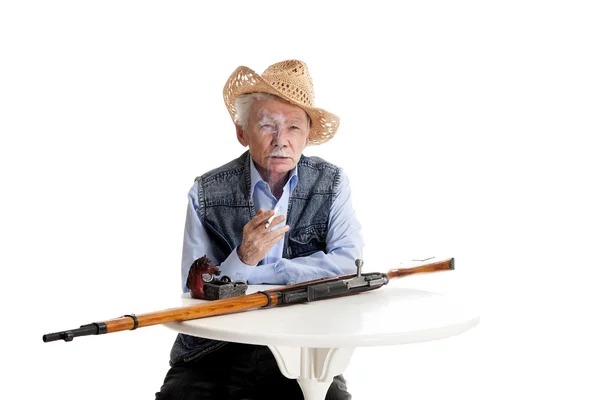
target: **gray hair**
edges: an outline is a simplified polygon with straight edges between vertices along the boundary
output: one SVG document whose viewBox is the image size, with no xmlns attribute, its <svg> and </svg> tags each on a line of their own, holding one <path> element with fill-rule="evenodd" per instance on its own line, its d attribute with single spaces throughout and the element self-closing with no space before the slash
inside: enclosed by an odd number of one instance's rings
<svg viewBox="0 0 600 400">
<path fill-rule="evenodd" d="M 258 100 L 281 99 L 279 97 L 268 93 L 258 92 L 256 93 L 249 93 L 241 95 L 235 99 L 236 117 L 237 123 L 241 126 L 244 131 L 248 128 L 248 123 L 249 119 L 250 109 L 255 101 Z M 310 116 L 306 113 L 308 122 L 309 129 L 310 129 L 311 121 Z"/>
</svg>

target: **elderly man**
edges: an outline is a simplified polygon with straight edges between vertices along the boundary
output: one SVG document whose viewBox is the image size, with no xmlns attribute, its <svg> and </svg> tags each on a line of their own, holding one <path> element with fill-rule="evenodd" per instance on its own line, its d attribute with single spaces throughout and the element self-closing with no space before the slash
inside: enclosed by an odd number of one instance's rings
<svg viewBox="0 0 600 400">
<path fill-rule="evenodd" d="M 189 203 L 185 228 L 182 265 L 183 291 L 187 290 L 185 285 L 190 265 L 205 254 L 219 267 L 222 275 L 236 281 L 244 280 L 251 284 L 275 284 L 286 285 L 355 271 L 354 261 L 361 256 L 363 243 L 352 205 L 348 180 L 341 169 L 317 157 L 306 157 L 301 154 L 307 145 L 324 143 L 335 135 L 340 121 L 334 114 L 313 106 L 313 84 L 305 63 L 294 59 L 271 65 L 261 76 L 245 66 L 237 67 L 224 86 L 224 100 L 236 128 L 238 142 L 249 150 L 236 159 L 197 178 L 188 196 Z M 303 399 L 302 393 L 296 381 L 283 377 L 268 347 L 223 342 L 179 334 L 171 352 L 171 366 L 157 399 Z M 343 376 L 337 376 L 327 392 L 327 399 L 350 399 Z"/>
</svg>

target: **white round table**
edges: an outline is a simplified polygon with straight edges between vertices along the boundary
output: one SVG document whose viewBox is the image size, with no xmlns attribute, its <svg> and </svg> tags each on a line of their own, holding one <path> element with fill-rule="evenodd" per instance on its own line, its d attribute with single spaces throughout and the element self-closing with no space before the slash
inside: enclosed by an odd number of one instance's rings
<svg viewBox="0 0 600 400">
<path fill-rule="evenodd" d="M 393 281 L 383 288 L 357 295 L 302 304 L 264 309 L 201 319 L 165 324 L 168 328 L 194 336 L 249 344 L 266 345 L 271 349 L 283 375 L 292 379 L 297 379 L 306 399 L 315 400 L 324 399 L 333 377 L 342 373 L 348 365 L 354 349 L 359 346 L 375 346 L 405 344 L 440 339 L 459 334 L 477 325 L 480 319 L 472 307 L 450 296 L 396 286 Z M 272 285 L 250 285 L 247 294 L 277 287 Z M 183 294 L 182 300 L 184 307 L 204 301 L 190 298 L 189 294 Z"/>
</svg>

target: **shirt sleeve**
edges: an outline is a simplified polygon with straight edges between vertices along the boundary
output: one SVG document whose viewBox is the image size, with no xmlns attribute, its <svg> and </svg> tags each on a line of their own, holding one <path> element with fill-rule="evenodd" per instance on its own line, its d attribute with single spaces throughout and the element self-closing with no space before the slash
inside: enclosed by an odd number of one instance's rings
<svg viewBox="0 0 600 400">
<path fill-rule="evenodd" d="M 181 270 L 182 286 L 183 293 L 189 291 L 186 285 L 190 267 L 195 260 L 205 255 L 211 260 L 215 259 L 211 243 L 207 233 L 200 220 L 198 213 L 198 203 L 197 199 L 198 187 L 196 182 L 188 193 L 188 202 L 184 232 Z"/>
</svg>

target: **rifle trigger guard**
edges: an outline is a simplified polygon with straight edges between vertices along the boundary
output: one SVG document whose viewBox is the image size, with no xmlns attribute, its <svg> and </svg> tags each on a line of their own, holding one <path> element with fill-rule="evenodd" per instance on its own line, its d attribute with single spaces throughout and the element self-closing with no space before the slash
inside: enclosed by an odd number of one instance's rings
<svg viewBox="0 0 600 400">
<path fill-rule="evenodd" d="M 134 322 L 134 327 L 130 330 L 134 330 L 138 328 L 138 320 L 135 314 L 127 314 L 122 316 L 123 317 L 128 317 L 132 318 Z"/>
</svg>

